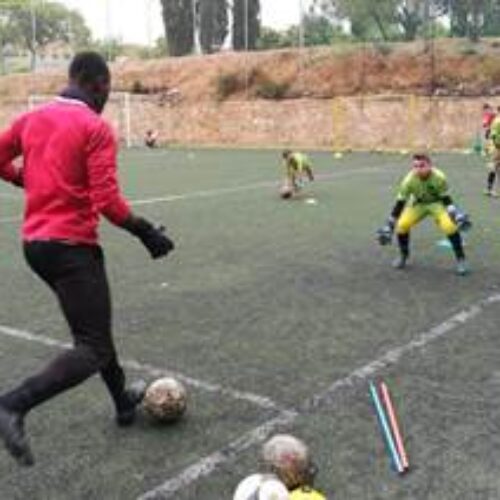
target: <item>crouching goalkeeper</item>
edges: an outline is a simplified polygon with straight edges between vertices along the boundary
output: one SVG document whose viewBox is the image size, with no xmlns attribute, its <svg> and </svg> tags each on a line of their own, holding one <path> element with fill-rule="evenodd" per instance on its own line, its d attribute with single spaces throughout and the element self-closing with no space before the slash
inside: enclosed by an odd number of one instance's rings
<svg viewBox="0 0 500 500">
<path fill-rule="evenodd" d="M 427 216 L 432 216 L 438 226 L 449 239 L 457 261 L 456 268 L 457 274 L 464 275 L 468 273 L 468 267 L 465 255 L 460 231 L 465 231 L 471 227 L 469 217 L 456 208 L 448 192 L 448 186 L 445 174 L 433 166 L 430 157 L 424 154 L 418 154 L 413 157 L 412 168 L 403 181 L 399 189 L 398 195 L 390 217 L 384 226 L 376 232 L 381 245 L 391 244 L 394 231 L 396 233 L 400 252 L 400 256 L 394 261 L 393 266 L 398 269 L 405 269 L 410 253 L 410 232 L 412 228 Z"/>
</svg>

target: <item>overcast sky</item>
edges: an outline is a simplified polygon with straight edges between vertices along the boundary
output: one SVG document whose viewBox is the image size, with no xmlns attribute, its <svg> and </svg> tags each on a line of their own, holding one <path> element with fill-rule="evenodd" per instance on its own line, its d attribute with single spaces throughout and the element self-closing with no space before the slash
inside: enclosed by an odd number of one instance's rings
<svg viewBox="0 0 500 500">
<path fill-rule="evenodd" d="M 113 37 L 118 37 L 127 42 L 146 44 L 155 40 L 164 34 L 160 13 L 160 0 L 59 0 L 67 6 L 81 11 L 96 38 L 104 38 L 111 33 Z M 297 24 L 299 20 L 300 4 L 301 0 L 261 0 L 262 15 L 263 25 L 278 28 L 283 28 L 293 24 Z M 304 9 L 310 4 L 312 0 L 302 0 Z"/>
</svg>

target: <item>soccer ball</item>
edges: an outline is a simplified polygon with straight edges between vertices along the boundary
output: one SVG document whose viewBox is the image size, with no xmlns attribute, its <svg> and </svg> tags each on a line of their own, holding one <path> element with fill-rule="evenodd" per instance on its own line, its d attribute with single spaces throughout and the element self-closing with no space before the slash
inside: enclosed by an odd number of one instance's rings
<svg viewBox="0 0 500 500">
<path fill-rule="evenodd" d="M 266 474 L 254 474 L 249 476 L 240 482 L 233 496 L 233 500 L 289 500 L 289 493 L 285 485 L 274 476 Z"/>
<path fill-rule="evenodd" d="M 186 410 L 187 406 L 187 393 L 185 388 L 180 382 L 170 377 L 166 377 L 155 380 L 147 387 L 143 401 L 143 406 L 147 414 L 155 420 L 159 422 L 172 422 L 182 417 Z"/>
<path fill-rule="evenodd" d="M 285 184 L 280 189 L 280 197 L 283 199 L 288 199 L 292 197 L 293 191 L 290 187 L 289 185 Z"/>
<path fill-rule="evenodd" d="M 262 449 L 262 457 L 270 472 L 276 475 L 286 486 L 290 490 L 306 485 L 310 484 L 313 478 L 313 468 L 308 448 L 302 441 L 291 435 L 283 434 L 273 437 L 265 443 Z"/>
</svg>

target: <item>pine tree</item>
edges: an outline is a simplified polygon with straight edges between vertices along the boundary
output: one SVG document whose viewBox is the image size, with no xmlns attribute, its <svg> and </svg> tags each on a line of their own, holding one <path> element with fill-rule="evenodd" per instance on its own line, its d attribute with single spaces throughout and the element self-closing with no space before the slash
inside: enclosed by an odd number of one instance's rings
<svg viewBox="0 0 500 500">
<path fill-rule="evenodd" d="M 234 0 L 233 5 L 233 48 L 236 50 L 251 50 L 255 49 L 260 33 L 260 0 Z M 247 7 L 249 12 L 245 12 Z"/>
<path fill-rule="evenodd" d="M 168 51 L 170 56 L 183 56 L 192 52 L 194 44 L 194 38 L 193 0 L 160 0 L 162 5 L 163 10 L 162 14 L 166 33 Z"/>
</svg>

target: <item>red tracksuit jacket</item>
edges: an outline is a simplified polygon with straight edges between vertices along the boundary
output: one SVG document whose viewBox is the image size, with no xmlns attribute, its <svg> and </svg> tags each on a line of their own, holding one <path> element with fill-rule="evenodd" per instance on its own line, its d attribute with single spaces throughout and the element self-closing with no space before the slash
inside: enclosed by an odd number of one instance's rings
<svg viewBox="0 0 500 500">
<path fill-rule="evenodd" d="M 117 179 L 117 144 L 110 126 L 84 103 L 74 99 L 56 98 L 53 102 L 21 116 L 0 136 L 0 177 L 9 182 L 16 182 L 21 175 L 25 194 L 25 206 L 22 236 L 25 241 L 46 240 L 61 240 L 86 244 L 97 244 L 99 213 L 116 225 L 120 225 L 130 214 L 129 205 L 121 195 Z M 24 163 L 20 170 L 15 168 L 11 161 L 22 154 Z"/>
</svg>

